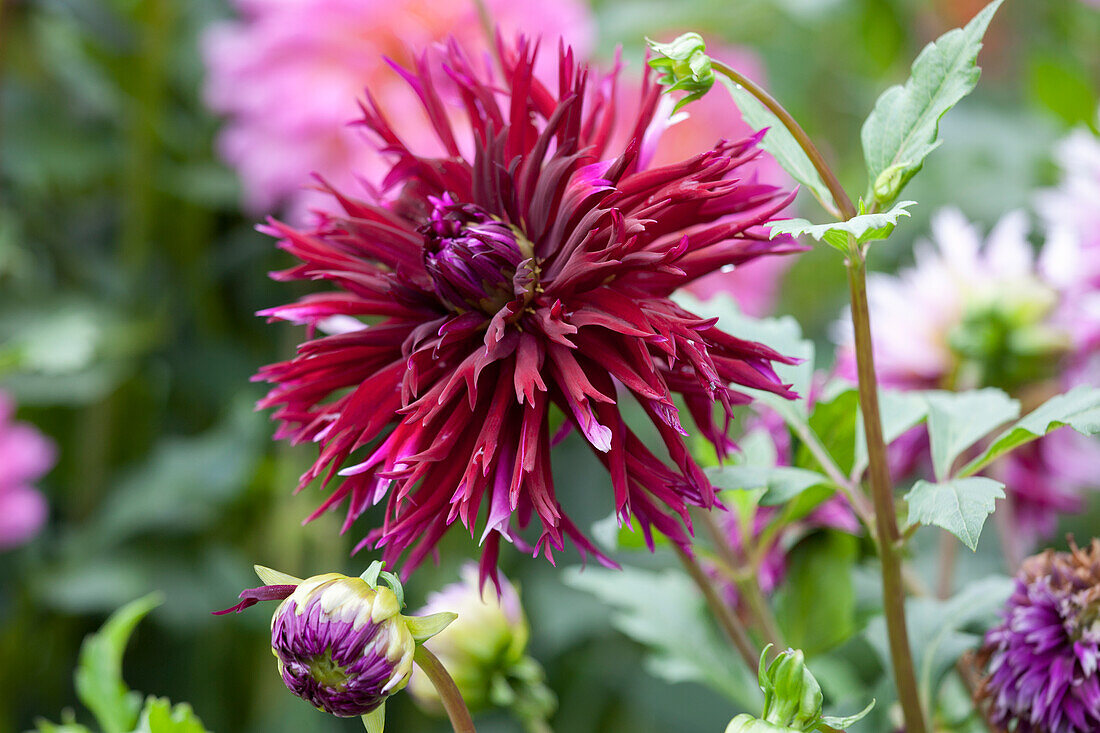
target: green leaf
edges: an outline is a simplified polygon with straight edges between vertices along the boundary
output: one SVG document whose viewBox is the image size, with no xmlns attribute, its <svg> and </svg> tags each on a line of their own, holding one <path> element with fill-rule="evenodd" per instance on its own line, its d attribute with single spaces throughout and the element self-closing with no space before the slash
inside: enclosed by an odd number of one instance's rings
<svg viewBox="0 0 1100 733">
<path fill-rule="evenodd" d="M 71 721 L 67 721 L 60 724 L 56 724 L 41 718 L 37 718 L 35 724 L 37 733 L 91 733 L 90 729 L 77 723 Z"/>
<path fill-rule="evenodd" d="M 922 422 L 927 417 L 928 405 L 925 397 L 918 392 L 906 392 L 891 390 L 879 390 L 880 410 L 884 440 L 888 446 L 906 432 Z M 857 414 L 856 420 L 855 457 L 852 471 L 855 476 L 861 476 L 868 466 L 868 460 L 865 430 L 861 414 Z"/>
<path fill-rule="evenodd" d="M 1069 426 L 1083 435 L 1093 435 L 1100 432 L 1100 388 L 1081 384 L 1066 393 L 1055 396 L 1014 424 L 992 442 L 983 454 L 970 463 L 960 471 L 961 476 L 974 474 L 1001 456 L 1060 427 Z"/>
<path fill-rule="evenodd" d="M 790 564 L 785 582 L 775 597 L 775 612 L 786 642 L 793 647 L 802 649 L 807 656 L 820 653 L 845 641 L 855 630 L 855 598 L 851 570 L 855 561 L 857 542 L 856 538 L 840 532 L 819 532 L 800 542 L 789 556 Z"/>
<path fill-rule="evenodd" d="M 998 426 L 1019 416 L 1019 403 L 1000 390 L 991 388 L 967 392 L 930 391 L 924 393 L 928 406 L 928 426 L 934 470 L 937 479 L 941 481 L 949 477 L 952 466 L 959 455 Z"/>
<path fill-rule="evenodd" d="M 582 570 L 568 569 L 563 577 L 567 585 L 589 593 L 616 610 L 610 620 L 617 630 L 650 649 L 646 667 L 652 674 L 672 682 L 694 681 L 706 684 L 746 709 L 758 709 L 762 703 L 762 694 L 754 678 L 714 627 L 698 590 L 686 576 L 676 571 L 653 572 L 630 567 L 617 571 L 591 567 Z"/>
<path fill-rule="evenodd" d="M 75 684 L 78 697 L 88 709 L 92 711 L 104 733 L 130 733 L 137 722 L 141 704 L 141 694 L 130 691 L 122 679 L 121 664 L 123 653 L 134 628 L 148 613 L 163 602 L 163 596 L 158 592 L 144 596 L 124 606 L 111 615 L 99 631 L 86 637 L 81 648 L 75 676 Z"/>
<path fill-rule="evenodd" d="M 729 91 L 745 122 L 756 131 L 768 129 L 759 146 L 772 155 L 784 170 L 793 178 L 808 189 L 827 211 L 835 215 L 838 209 L 830 192 L 804 151 L 782 122 L 748 91 L 721 73 L 716 76 Z"/>
<path fill-rule="evenodd" d="M 824 241 L 844 253 L 849 252 L 848 234 L 854 235 L 858 243 L 887 238 L 892 231 L 900 217 L 909 217 L 908 207 L 916 205 L 916 201 L 902 201 L 886 212 L 858 215 L 846 221 L 815 225 L 805 219 L 799 218 L 774 221 L 767 223 L 773 239 L 780 234 L 789 234 L 793 236 L 808 235 L 819 241 Z"/>
<path fill-rule="evenodd" d="M 833 485 L 827 477 L 815 471 L 789 466 L 729 465 L 706 470 L 707 474 L 715 488 L 726 490 L 740 490 L 765 489 L 763 495 L 759 500 L 759 505 L 770 506 L 782 504 L 797 496 L 809 488 L 820 485 Z"/>
<path fill-rule="evenodd" d="M 1003 483 L 986 477 L 956 478 L 942 483 L 932 483 L 922 480 L 918 481 L 906 496 L 909 508 L 908 520 L 910 524 L 936 525 L 950 531 L 972 550 L 976 550 L 977 543 L 986 517 L 994 511 L 996 499 L 1005 497 Z"/>
<path fill-rule="evenodd" d="M 911 75 L 904 85 L 893 86 L 880 96 L 863 126 L 861 134 L 865 158 L 871 184 L 868 196 L 884 207 L 895 200 L 905 185 L 922 167 L 924 158 L 938 146 L 938 125 L 941 117 L 976 86 L 981 71 L 976 62 L 982 38 L 995 12 L 1003 0 L 994 0 L 963 28 L 951 30 L 924 48 L 912 65 Z"/>
<path fill-rule="evenodd" d="M 167 698 L 159 698 L 150 695 L 146 700 L 139 724 L 134 733 L 207 733 L 206 729 L 201 721 L 195 714 L 189 704 L 183 703 L 173 706 Z"/>
<path fill-rule="evenodd" d="M 829 716 L 823 716 L 822 721 L 825 725 L 838 730 L 844 730 L 857 722 L 869 714 L 876 704 L 876 700 L 872 699 L 872 701 L 861 711 L 852 715 L 843 717 Z"/>
<path fill-rule="evenodd" d="M 856 417 L 858 413 L 858 392 L 845 384 L 845 388 L 830 395 L 824 394 L 815 404 L 808 421 L 809 426 L 843 473 L 850 471 L 854 461 L 854 446 L 856 426 Z M 815 470 L 823 469 L 805 444 L 799 444 L 794 460 L 795 465 Z"/>
</svg>

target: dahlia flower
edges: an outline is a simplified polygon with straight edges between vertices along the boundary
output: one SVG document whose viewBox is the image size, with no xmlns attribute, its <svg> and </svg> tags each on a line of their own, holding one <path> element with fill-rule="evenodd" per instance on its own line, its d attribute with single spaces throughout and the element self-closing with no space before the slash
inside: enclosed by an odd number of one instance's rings
<svg viewBox="0 0 1100 733">
<path fill-rule="evenodd" d="M 256 565 L 256 572 L 267 585 L 242 592 L 240 604 L 216 613 L 239 612 L 262 600 L 283 600 L 271 617 L 272 647 L 283 682 L 292 693 L 321 710 L 340 717 L 365 716 L 379 709 L 388 697 L 404 688 L 412 675 L 415 646 L 436 634 L 455 619 L 455 613 L 444 612 L 426 616 L 402 616 L 403 591 L 397 577 L 381 572 L 381 563 L 375 562 L 362 577 L 352 578 L 334 572 L 302 579 Z M 379 575 L 392 586 L 388 588 L 378 584 Z"/>
<path fill-rule="evenodd" d="M 1090 131 L 1083 129 L 1074 132 L 1059 145 L 1055 157 L 1063 172 L 1059 187 L 1039 193 L 1036 204 L 1052 240 L 1065 252 L 1060 259 L 1062 264 L 1057 273 L 1059 286 L 1066 294 L 1060 316 L 1074 336 L 1075 368 L 1094 366 L 1100 349 L 1100 208 L 1096 203 L 1100 198 L 1100 138 Z"/>
<path fill-rule="evenodd" d="M 457 620 L 425 644 L 438 658 L 451 675 L 469 708 L 475 711 L 492 705 L 513 706 L 542 720 L 554 710 L 554 696 L 542 685 L 543 673 L 538 664 L 525 654 L 530 630 L 517 590 L 504 577 L 500 578 L 500 594 L 484 593 L 480 586 L 477 564 L 469 563 L 460 570 L 460 580 L 429 596 L 419 615 L 427 615 L 447 611 L 459 614 Z M 407 690 L 423 708 L 433 711 L 441 710 L 438 692 L 423 672 L 414 671 Z"/>
<path fill-rule="evenodd" d="M 1045 248 L 1036 261 L 1027 238 L 1027 219 L 1022 213 L 1010 213 L 997 224 L 983 245 L 979 232 L 954 208 L 937 212 L 932 221 L 933 243 L 917 244 L 914 267 L 895 275 L 871 274 L 868 281 L 877 374 L 883 386 L 902 389 L 998 387 L 1010 390 L 1053 375 L 1058 358 L 1070 345 L 1069 333 L 1056 319 L 1060 293 L 1048 273 L 1059 268 L 1059 248 Z M 855 357 L 850 325 L 845 319 L 838 329 L 840 340 L 838 371 L 847 378 L 855 379 Z"/>
<path fill-rule="evenodd" d="M 1006 604 L 1003 622 L 987 633 L 980 657 L 989 674 L 978 694 L 995 725 L 1019 733 L 1084 733 L 1100 730 L 1100 540 L 1094 539 L 1087 550 L 1073 546 L 1071 552 L 1063 553 L 1048 550 L 1025 561 L 1017 577 L 1015 591 Z"/>
<path fill-rule="evenodd" d="M 44 497 L 30 484 L 49 471 L 55 461 L 55 448 L 49 440 L 31 426 L 13 420 L 15 405 L 7 394 L 0 392 L 0 550 L 18 546 L 30 540 L 40 529 L 46 518 L 48 509 Z"/>
<path fill-rule="evenodd" d="M 560 505 L 550 468 L 551 422 L 559 410 L 566 430 L 576 429 L 610 473 L 613 502 L 619 517 L 687 545 L 688 506 L 712 507 L 715 493 L 687 450 L 675 396 L 682 399 L 700 432 L 726 452 L 730 407 L 750 401 L 730 384 L 792 396 L 771 366 L 792 361 L 765 346 L 730 335 L 671 301 L 672 291 L 724 266 L 798 248 L 788 239 L 769 240 L 766 226 L 792 198 L 774 187 L 740 180 L 740 167 L 758 156 L 757 137 L 725 142 L 674 165 L 645 169 L 638 164 L 640 143 L 653 120 L 661 90 L 647 78 L 636 117 L 636 134 L 623 151 L 608 152 L 616 75 L 597 79 L 562 48 L 556 96 L 534 76 L 537 48 L 521 38 L 515 45 L 499 44 L 504 73 L 496 80 L 452 41 L 444 66 L 468 119 L 471 141 L 458 136 L 423 55 L 413 71 L 401 71 L 432 120 L 445 157 L 423 156 L 409 147 L 373 96 L 364 107 L 363 123 L 395 163 L 379 188 L 398 192 L 392 199 L 357 200 L 327 185 L 338 206 L 305 231 L 274 221 L 264 229 L 302 263 L 274 277 L 327 282 L 336 289 L 263 312 L 272 318 L 314 326 L 335 316 L 362 319 L 362 328 L 307 341 L 292 360 L 265 367 L 257 377 L 275 385 L 259 405 L 277 408 L 278 437 L 318 443 L 321 455 L 301 479 L 301 487 L 322 476 L 325 487 L 338 472 L 344 479 L 313 517 L 347 499 L 346 530 L 370 505 L 386 501 L 385 521 L 359 544 L 381 548 L 388 563 L 404 555 L 406 573 L 424 558 L 453 523 L 481 529 L 483 579 L 494 572 L 500 537 L 527 547 L 516 531 L 537 520 L 534 555 L 564 548 L 564 540 L 603 559 Z M 667 450 L 667 463 L 652 452 L 622 418 L 617 403 L 626 396 L 639 403 Z"/>
<path fill-rule="evenodd" d="M 367 86 L 392 119 L 400 119 L 403 137 L 441 156 L 447 151 L 438 145 L 429 116 L 404 93 L 402 81 L 393 75 L 383 57 L 411 64 L 410 48 L 424 48 L 454 33 L 461 42 L 488 48 L 474 0 L 390 0 L 232 0 L 240 19 L 213 24 L 201 39 L 207 73 L 205 100 L 213 111 L 229 119 L 218 140 L 219 153 L 240 175 L 246 209 L 253 212 L 269 211 L 284 204 L 292 221 L 303 222 L 312 206 L 325 204 L 324 195 L 308 188 L 311 173 L 318 172 L 344 190 L 359 192 L 359 179 L 380 180 L 390 166 L 349 124 L 358 116 L 356 101 Z M 485 0 L 487 10 L 504 33 L 512 34 L 524 27 L 537 28 L 553 44 L 561 36 L 580 53 L 588 53 L 595 37 L 595 23 L 585 1 Z M 547 62 L 544 79 L 556 79 L 556 64 Z"/>
</svg>

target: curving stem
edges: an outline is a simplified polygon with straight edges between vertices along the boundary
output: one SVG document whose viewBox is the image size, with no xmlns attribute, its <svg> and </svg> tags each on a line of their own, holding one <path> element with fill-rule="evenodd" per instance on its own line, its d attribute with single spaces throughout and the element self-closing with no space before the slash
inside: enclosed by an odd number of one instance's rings
<svg viewBox="0 0 1100 733">
<path fill-rule="evenodd" d="M 467 707 L 454 681 L 437 657 L 423 645 L 417 645 L 413 660 L 427 676 L 439 694 L 441 703 L 449 719 L 455 733 L 477 733 Z"/>
</svg>

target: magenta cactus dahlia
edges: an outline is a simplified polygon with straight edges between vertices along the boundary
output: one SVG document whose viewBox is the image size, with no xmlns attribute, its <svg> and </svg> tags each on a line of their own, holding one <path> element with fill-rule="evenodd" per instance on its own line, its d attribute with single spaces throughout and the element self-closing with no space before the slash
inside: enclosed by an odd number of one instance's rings
<svg viewBox="0 0 1100 733">
<path fill-rule="evenodd" d="M 987 633 L 981 655 L 990 673 L 978 694 L 987 703 L 991 720 L 996 726 L 1019 733 L 1085 733 L 1100 730 L 1100 540 L 1094 539 L 1086 550 L 1073 546 L 1069 554 L 1048 550 L 1025 561 L 1016 582 L 1016 589 L 1007 603 L 1003 622 Z"/>
<path fill-rule="evenodd" d="M 538 47 L 521 38 L 515 45 L 497 44 L 503 72 L 498 77 L 474 63 L 453 40 L 436 68 L 422 55 L 414 71 L 398 69 L 430 116 L 446 156 L 422 157 L 409 148 L 369 93 L 362 123 L 394 162 L 374 201 L 357 201 L 324 184 L 339 206 L 306 231 L 272 221 L 264 229 L 302 263 L 274 276 L 278 279 L 324 281 L 335 288 L 262 313 L 276 319 L 323 327 L 336 316 L 343 332 L 307 340 L 292 360 L 263 368 L 257 378 L 274 384 L 260 406 L 276 408 L 277 437 L 319 444 L 320 455 L 300 483 L 344 477 L 313 517 L 347 499 L 345 531 L 370 505 L 386 500 L 386 519 L 359 544 L 380 548 L 389 565 L 404 555 L 406 573 L 419 563 L 455 521 L 482 534 L 482 580 L 494 575 L 500 537 L 552 559 L 566 541 L 606 562 L 563 510 L 551 473 L 551 410 L 564 414 L 564 430 L 577 429 L 609 471 L 616 509 L 622 521 L 637 521 L 647 536 L 653 528 L 686 545 L 689 506 L 712 507 L 715 493 L 689 455 L 675 398 L 681 398 L 701 433 L 726 451 L 730 407 L 750 401 L 730 384 L 792 396 L 771 366 L 792 361 L 759 343 L 738 339 L 669 299 L 675 289 L 725 266 L 798 248 L 787 238 L 770 239 L 766 226 L 794 195 L 740 177 L 740 168 L 760 154 L 757 137 L 725 142 L 677 164 L 642 170 L 640 148 L 653 121 L 660 90 L 649 78 L 643 86 L 632 139 L 621 152 L 606 151 L 615 115 L 615 73 L 599 79 L 562 49 L 556 95 L 533 75 Z M 662 461 L 623 420 L 618 401 L 636 399 L 658 432 L 669 455 Z M 538 536 L 530 547 L 515 532 L 538 521 Z M 445 107 L 456 104 L 469 120 L 465 134 Z"/>
</svg>

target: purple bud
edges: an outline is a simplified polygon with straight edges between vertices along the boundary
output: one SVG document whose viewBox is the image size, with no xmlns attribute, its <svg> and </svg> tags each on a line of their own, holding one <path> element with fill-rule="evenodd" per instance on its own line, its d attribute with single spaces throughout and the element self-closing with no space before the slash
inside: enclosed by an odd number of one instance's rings
<svg viewBox="0 0 1100 733">
<path fill-rule="evenodd" d="M 375 710 L 385 699 L 405 686 L 412 671 L 415 642 L 406 620 L 400 613 L 401 603 L 391 589 L 383 587 L 372 588 L 364 579 L 330 573 L 305 579 L 281 604 L 272 618 L 272 646 L 284 682 L 292 692 L 322 710 L 341 717 L 361 716 Z"/>
<path fill-rule="evenodd" d="M 447 193 L 440 198 L 430 197 L 433 208 L 429 221 L 419 229 L 425 237 L 424 264 L 438 295 L 457 310 L 478 310 L 492 314 L 517 297 L 525 294 L 533 283 L 533 270 L 531 266 L 532 246 L 515 228 L 489 215 L 475 204 L 459 204 Z"/>
</svg>

